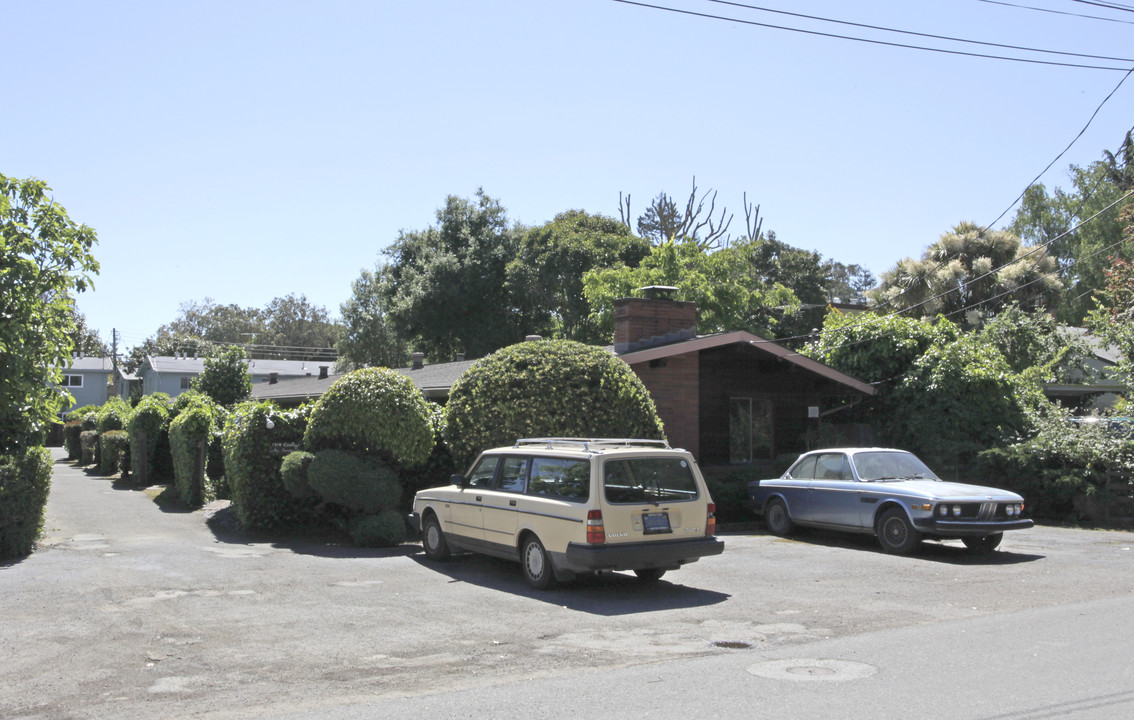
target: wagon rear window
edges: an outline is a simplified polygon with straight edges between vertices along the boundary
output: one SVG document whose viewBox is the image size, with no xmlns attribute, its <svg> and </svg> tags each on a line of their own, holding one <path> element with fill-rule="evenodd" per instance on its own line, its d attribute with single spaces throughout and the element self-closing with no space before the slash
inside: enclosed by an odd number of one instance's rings
<svg viewBox="0 0 1134 720">
<path fill-rule="evenodd" d="M 611 503 L 633 504 L 671 502 L 696 499 L 699 495 L 692 469 L 686 460 L 678 458 L 630 458 L 607 461 L 604 465 L 604 489 L 606 500 Z"/>
</svg>

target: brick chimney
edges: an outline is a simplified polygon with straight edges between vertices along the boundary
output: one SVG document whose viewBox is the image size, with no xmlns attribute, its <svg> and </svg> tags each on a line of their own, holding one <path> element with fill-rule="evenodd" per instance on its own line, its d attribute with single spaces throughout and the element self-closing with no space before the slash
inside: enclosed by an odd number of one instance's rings
<svg viewBox="0 0 1134 720">
<path fill-rule="evenodd" d="M 329 366 L 325 365 L 319 365 L 319 372 L 318 379 L 327 379 L 328 377 Z"/>
<path fill-rule="evenodd" d="M 424 366 L 424 352 L 415 352 L 411 354 L 411 369 L 416 370 L 422 369 Z"/>
<path fill-rule="evenodd" d="M 673 300 L 678 288 L 666 286 L 649 286 L 640 289 L 643 297 L 619 299 L 615 301 L 615 353 L 621 354 L 689 339 L 696 337 L 697 311 L 695 302 Z"/>
</svg>

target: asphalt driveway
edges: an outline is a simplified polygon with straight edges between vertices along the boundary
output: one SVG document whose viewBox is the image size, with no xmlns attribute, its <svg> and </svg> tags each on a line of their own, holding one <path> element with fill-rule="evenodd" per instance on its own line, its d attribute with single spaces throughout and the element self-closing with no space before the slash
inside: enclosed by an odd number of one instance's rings
<svg viewBox="0 0 1134 720">
<path fill-rule="evenodd" d="M 554 592 L 532 592 L 514 564 L 472 556 L 434 565 L 412 544 L 389 550 L 357 550 L 330 536 L 315 539 L 243 533 L 209 520 L 211 511 L 167 512 L 154 503 L 153 492 L 118 485 L 67 464 L 58 450 L 45 537 L 35 554 L 0 567 L 0 718 L 220 718 L 273 717 L 431 695 L 456 689 L 480 690 L 519 680 L 593 677 L 593 671 L 736 653 L 757 654 L 889 629 L 912 628 L 1134 594 L 1134 533 L 1042 528 L 1007 535 L 1001 550 L 986 558 L 972 558 L 958 543 L 928 544 L 921 556 L 906 558 L 882 554 L 872 539 L 808 532 L 787 541 L 757 531 L 726 535 L 726 552 L 669 574 L 651 590 L 624 574 L 601 576 Z"/>
</svg>

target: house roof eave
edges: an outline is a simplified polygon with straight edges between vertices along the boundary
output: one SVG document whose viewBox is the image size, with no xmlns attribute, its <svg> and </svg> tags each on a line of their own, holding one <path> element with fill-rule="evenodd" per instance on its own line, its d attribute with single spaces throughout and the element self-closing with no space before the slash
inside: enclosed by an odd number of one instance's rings
<svg viewBox="0 0 1134 720">
<path fill-rule="evenodd" d="M 867 383 L 863 382 L 771 341 L 760 337 L 746 331 L 734 331 L 714 335 L 702 336 L 688 340 L 618 355 L 619 358 L 631 365 L 684 354 L 703 351 L 734 344 L 744 344 L 832 381 L 869 396 L 875 395 L 875 388 Z"/>
</svg>

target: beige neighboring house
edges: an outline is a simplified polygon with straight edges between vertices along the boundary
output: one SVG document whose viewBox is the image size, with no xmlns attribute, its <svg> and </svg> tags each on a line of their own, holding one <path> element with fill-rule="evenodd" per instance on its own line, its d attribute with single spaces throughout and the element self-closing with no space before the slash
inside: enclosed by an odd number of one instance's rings
<svg viewBox="0 0 1134 720">
<path fill-rule="evenodd" d="M 1074 373 L 1074 379 L 1080 382 L 1044 384 L 1044 392 L 1048 399 L 1059 402 L 1065 406 L 1088 410 L 1104 410 L 1113 407 L 1120 395 L 1127 392 L 1127 387 L 1113 376 L 1114 370 L 1122 355 L 1115 349 L 1107 348 L 1101 339 L 1084 328 L 1064 326 L 1059 330 L 1074 339 L 1079 339 L 1086 343 L 1092 353 L 1087 362 L 1090 378 L 1081 372 Z"/>
</svg>

